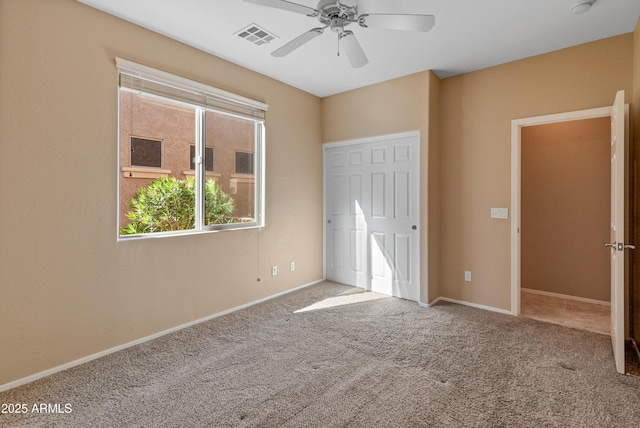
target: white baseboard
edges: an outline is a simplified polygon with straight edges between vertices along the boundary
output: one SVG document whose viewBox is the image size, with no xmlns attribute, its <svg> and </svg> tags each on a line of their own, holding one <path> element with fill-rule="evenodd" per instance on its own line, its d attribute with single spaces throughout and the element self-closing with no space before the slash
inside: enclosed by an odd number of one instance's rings
<svg viewBox="0 0 640 428">
<path fill-rule="evenodd" d="M 525 288 L 521 288 L 521 292 L 541 295 L 558 298 L 583 302 L 601 305 L 606 306 L 611 306 L 610 302 L 592 299 L 579 297 L 575 296 L 566 295 L 558 293 L 543 291 L 533 289 Z"/>
<path fill-rule="evenodd" d="M 287 294 L 319 283 L 323 281 L 322 279 L 316 281 L 248 303 L 184 324 L 129 342 L 112 348 L 101 351 L 38 373 L 10 382 L 6 384 L 0 385 L 0 393 L 48 376 L 67 369 L 80 365 L 124 349 L 132 347 L 157 338 L 210 320 L 222 316 L 238 311 L 249 307 Z"/>
<path fill-rule="evenodd" d="M 443 301 L 462 305 L 476 308 L 508 315 L 514 315 L 511 311 L 484 305 L 469 302 L 461 301 L 445 297 L 437 297 L 434 301 L 427 305 L 421 303 L 420 305 L 424 307 L 430 307 L 434 305 L 440 301 Z"/>
</svg>

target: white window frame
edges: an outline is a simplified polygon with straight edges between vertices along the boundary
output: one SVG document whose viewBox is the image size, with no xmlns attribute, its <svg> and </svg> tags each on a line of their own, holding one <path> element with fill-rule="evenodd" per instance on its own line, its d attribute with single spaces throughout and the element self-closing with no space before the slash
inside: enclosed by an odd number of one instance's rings
<svg viewBox="0 0 640 428">
<path fill-rule="evenodd" d="M 265 221 L 265 185 L 265 160 L 264 156 L 265 144 L 265 116 L 268 108 L 267 104 L 139 64 L 120 58 L 115 58 L 119 76 L 119 93 L 123 90 L 142 95 L 155 97 L 189 105 L 196 110 L 196 195 L 196 223 L 194 229 L 179 231 L 126 235 L 120 234 L 120 189 L 122 177 L 120 161 L 120 133 L 118 129 L 118 216 L 117 236 L 119 241 L 207 233 L 225 230 L 237 230 L 264 227 Z M 255 205 L 254 222 L 248 222 L 212 225 L 204 225 L 204 185 L 206 172 L 202 160 L 202 152 L 206 144 L 204 136 L 204 119 L 206 110 L 253 121 L 255 126 L 254 176 L 255 180 L 254 201 Z M 119 96 L 118 111 L 118 126 L 120 126 L 120 98 Z"/>
</svg>

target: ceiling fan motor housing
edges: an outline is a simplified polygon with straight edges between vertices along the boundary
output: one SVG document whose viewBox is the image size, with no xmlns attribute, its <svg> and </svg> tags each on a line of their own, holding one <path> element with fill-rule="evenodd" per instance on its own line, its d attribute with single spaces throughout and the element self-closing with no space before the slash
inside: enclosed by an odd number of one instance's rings
<svg viewBox="0 0 640 428">
<path fill-rule="evenodd" d="M 350 7 L 343 5 L 338 1 L 334 0 L 320 0 L 316 9 L 321 12 L 317 17 L 320 22 L 325 25 L 330 27 L 333 32 L 337 33 L 341 33 L 344 31 L 344 27 L 355 20 L 357 16 L 357 6 Z"/>
<path fill-rule="evenodd" d="M 337 17 L 335 17 L 331 19 L 330 23 L 330 27 L 333 32 L 337 33 L 341 33 L 344 31 L 345 21 L 343 18 Z"/>
</svg>

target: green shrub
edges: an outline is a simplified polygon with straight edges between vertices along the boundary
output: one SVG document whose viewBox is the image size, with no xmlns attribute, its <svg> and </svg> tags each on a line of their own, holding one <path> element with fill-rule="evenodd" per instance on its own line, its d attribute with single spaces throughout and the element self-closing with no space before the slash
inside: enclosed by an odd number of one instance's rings
<svg viewBox="0 0 640 428">
<path fill-rule="evenodd" d="M 178 180 L 172 177 L 161 177 L 150 184 L 146 187 L 140 188 L 128 204 L 130 209 L 126 216 L 130 221 L 126 228 L 121 228 L 122 235 L 184 230 L 189 230 L 195 228 L 195 178 L 189 178 L 182 180 Z M 205 195 L 204 220 L 205 224 L 222 224 L 235 222 L 232 216 L 235 209 L 235 204 L 233 199 L 221 190 L 214 180 L 207 180 L 204 187 Z"/>
</svg>

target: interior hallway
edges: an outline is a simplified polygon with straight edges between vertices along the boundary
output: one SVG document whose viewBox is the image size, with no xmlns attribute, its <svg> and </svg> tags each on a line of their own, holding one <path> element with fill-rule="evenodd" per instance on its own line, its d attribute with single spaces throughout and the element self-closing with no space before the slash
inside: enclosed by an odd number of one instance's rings
<svg viewBox="0 0 640 428">
<path fill-rule="evenodd" d="M 610 335 L 610 307 L 605 305 L 585 302 L 531 293 L 523 290 L 521 293 L 521 317 L 529 318 L 561 325 L 568 327 L 585 330 L 601 334 Z"/>
</svg>

